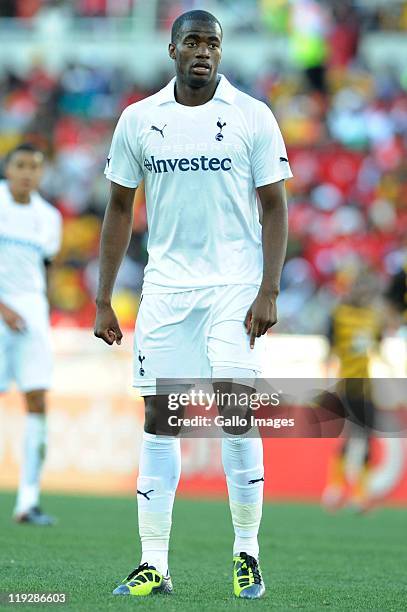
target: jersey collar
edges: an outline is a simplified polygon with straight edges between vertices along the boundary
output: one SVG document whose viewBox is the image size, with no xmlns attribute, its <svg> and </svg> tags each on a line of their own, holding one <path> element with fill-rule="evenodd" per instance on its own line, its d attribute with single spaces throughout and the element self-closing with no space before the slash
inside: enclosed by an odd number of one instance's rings
<svg viewBox="0 0 407 612">
<path fill-rule="evenodd" d="M 231 84 L 224 75 L 220 74 L 220 81 L 216 89 L 213 99 L 221 100 L 229 104 L 233 103 L 235 96 L 236 89 Z M 176 77 L 174 77 L 165 87 L 158 92 L 158 105 L 160 105 L 171 102 L 176 103 L 174 92 Z"/>
</svg>

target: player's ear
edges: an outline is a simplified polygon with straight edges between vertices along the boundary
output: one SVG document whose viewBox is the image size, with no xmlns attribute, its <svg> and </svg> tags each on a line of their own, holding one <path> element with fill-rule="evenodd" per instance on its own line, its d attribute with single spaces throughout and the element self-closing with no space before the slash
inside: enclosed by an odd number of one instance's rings
<svg viewBox="0 0 407 612">
<path fill-rule="evenodd" d="M 171 59 L 175 60 L 176 58 L 176 47 L 174 43 L 170 43 L 168 48 L 168 52 Z"/>
</svg>

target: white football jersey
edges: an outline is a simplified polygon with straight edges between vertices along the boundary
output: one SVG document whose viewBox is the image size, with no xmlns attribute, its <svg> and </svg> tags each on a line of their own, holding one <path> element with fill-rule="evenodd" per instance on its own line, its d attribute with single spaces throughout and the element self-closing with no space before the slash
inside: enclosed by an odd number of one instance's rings
<svg viewBox="0 0 407 612">
<path fill-rule="evenodd" d="M 59 251 L 61 239 L 61 216 L 58 210 L 46 201 L 36 192 L 31 193 L 31 201 L 27 204 L 15 203 L 6 181 L 0 181 L 0 301 L 22 314 L 30 314 L 30 304 L 34 305 L 46 301 L 46 278 L 44 260 L 51 259 Z"/>
<path fill-rule="evenodd" d="M 272 111 L 266 105 L 233 87 L 222 75 L 214 96 L 207 104 L 191 107 L 177 103 L 174 96 L 175 78 L 159 92 L 126 108 L 120 118 L 114 133 L 105 171 L 107 178 L 123 186 L 136 187 L 144 178 L 145 184 L 148 227 L 148 262 L 145 272 L 143 293 L 169 292 L 229 284 L 261 284 L 263 263 L 261 237 L 256 188 L 292 177 L 282 136 Z"/>
</svg>

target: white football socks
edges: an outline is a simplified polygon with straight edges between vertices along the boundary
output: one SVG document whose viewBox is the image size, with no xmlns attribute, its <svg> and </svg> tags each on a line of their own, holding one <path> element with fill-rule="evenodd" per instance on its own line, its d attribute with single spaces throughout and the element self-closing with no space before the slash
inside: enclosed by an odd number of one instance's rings
<svg viewBox="0 0 407 612">
<path fill-rule="evenodd" d="M 143 432 L 143 440 L 141 449 L 137 487 L 139 533 L 142 545 L 142 556 L 141 563 L 147 562 L 165 576 L 168 570 L 168 556 L 169 542 L 172 519 L 172 512 L 176 489 L 180 478 L 181 466 L 180 440 L 174 437 L 160 436 Z"/>
<path fill-rule="evenodd" d="M 43 414 L 31 413 L 27 413 L 20 480 L 15 510 L 15 513 L 18 514 L 26 512 L 39 503 L 40 483 L 40 476 L 46 448 L 46 416 Z"/>
<path fill-rule="evenodd" d="M 222 439 L 222 459 L 228 487 L 230 508 L 235 535 L 233 550 L 233 555 L 237 555 L 242 551 L 258 559 L 259 554 L 258 535 L 262 512 L 264 476 L 262 439 L 258 437 L 254 438 L 236 436 Z"/>
</svg>

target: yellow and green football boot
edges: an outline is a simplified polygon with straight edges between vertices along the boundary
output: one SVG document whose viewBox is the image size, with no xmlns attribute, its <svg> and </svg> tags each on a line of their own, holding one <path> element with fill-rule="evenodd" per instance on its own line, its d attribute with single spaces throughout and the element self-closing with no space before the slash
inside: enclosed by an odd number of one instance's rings
<svg viewBox="0 0 407 612">
<path fill-rule="evenodd" d="M 113 595 L 150 596 L 158 593 L 167 594 L 171 594 L 173 590 L 172 582 L 170 576 L 165 577 L 157 571 L 155 567 L 150 565 L 146 562 L 136 568 L 123 580 L 121 584 L 114 589 Z"/>
<path fill-rule="evenodd" d="M 233 572 L 234 594 L 240 598 L 254 599 L 262 597 L 265 592 L 265 588 L 260 567 L 256 559 L 244 552 L 241 552 L 238 556 L 234 556 L 233 561 Z"/>
</svg>

